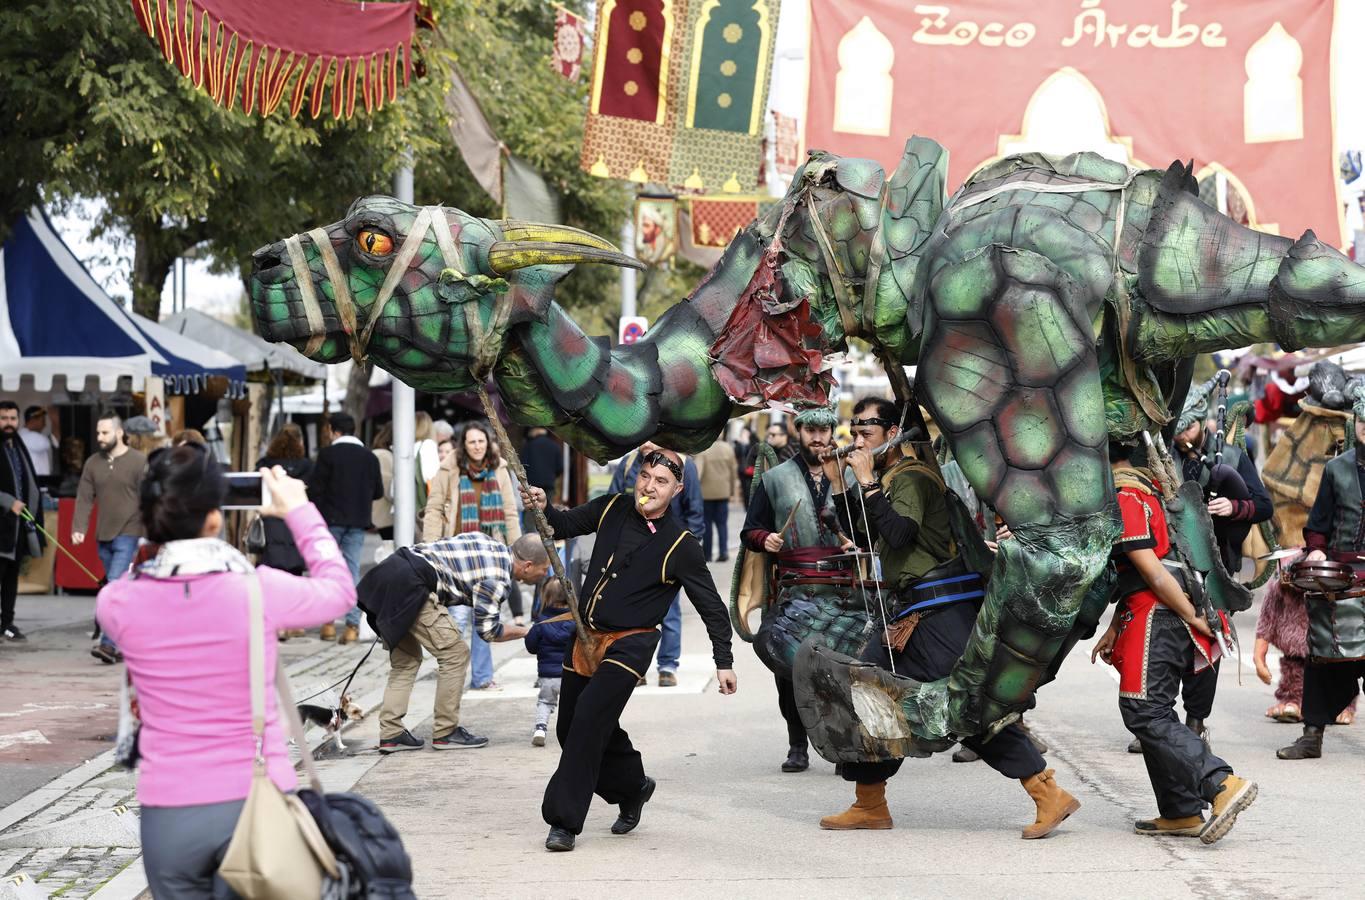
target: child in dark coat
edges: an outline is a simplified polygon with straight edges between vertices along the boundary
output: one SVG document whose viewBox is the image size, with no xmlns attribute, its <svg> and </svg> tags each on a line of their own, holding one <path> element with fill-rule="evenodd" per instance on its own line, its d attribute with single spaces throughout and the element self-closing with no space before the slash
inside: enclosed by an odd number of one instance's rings
<svg viewBox="0 0 1365 900">
<path fill-rule="evenodd" d="M 568 612 L 563 587 L 557 579 L 550 579 L 542 588 L 542 602 L 540 614 L 524 640 L 527 651 L 537 655 L 539 682 L 536 723 L 532 739 L 533 746 L 545 746 L 550 717 L 554 714 L 560 693 L 564 656 L 567 648 L 574 635 L 574 624 L 571 618 L 552 622 L 547 620 Z"/>
</svg>

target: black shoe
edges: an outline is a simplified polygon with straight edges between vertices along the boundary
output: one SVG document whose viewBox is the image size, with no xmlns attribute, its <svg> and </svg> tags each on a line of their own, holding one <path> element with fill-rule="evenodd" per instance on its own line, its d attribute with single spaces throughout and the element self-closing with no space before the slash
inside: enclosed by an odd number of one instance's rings
<svg viewBox="0 0 1365 900">
<path fill-rule="evenodd" d="M 6 639 L 18 642 L 23 642 L 27 640 L 26 636 L 14 625 L 10 625 L 3 629 L 3 634 Z"/>
<path fill-rule="evenodd" d="M 1127 747 L 1127 752 L 1135 754 L 1139 754 L 1143 753 L 1141 742 L 1138 738 L 1134 737 Z"/>
<path fill-rule="evenodd" d="M 789 751 L 789 755 L 781 766 L 781 771 L 785 773 L 792 773 L 801 772 L 807 770 L 809 766 L 809 759 L 807 750 L 804 748 L 792 747 Z"/>
<path fill-rule="evenodd" d="M 122 654 L 114 646 L 101 643 L 97 643 L 90 651 L 92 656 L 103 663 L 108 665 L 112 665 L 122 660 Z"/>
<path fill-rule="evenodd" d="M 611 833 L 619 835 L 623 835 L 634 829 L 639 823 L 643 806 L 651 799 L 657 783 L 647 775 L 639 795 L 631 801 L 619 804 L 620 813 L 617 819 L 611 827 Z"/>
<path fill-rule="evenodd" d="M 1198 719 L 1187 716 L 1185 722 L 1186 726 L 1197 736 L 1202 740 L 1206 747 L 1211 751 L 1211 740 L 1209 730 L 1205 724 L 1203 719 Z"/>
<path fill-rule="evenodd" d="M 961 746 L 958 750 L 953 753 L 951 758 L 954 763 L 967 763 L 979 761 L 980 757 L 976 752 L 965 746 Z"/>
<path fill-rule="evenodd" d="M 1309 725 L 1305 725 L 1301 736 L 1292 744 L 1278 750 L 1276 754 L 1279 759 L 1288 760 L 1317 759 L 1322 755 L 1323 728 Z"/>
<path fill-rule="evenodd" d="M 716 562 L 720 563 L 729 562 L 729 555 L 722 555 L 717 558 Z"/>
<path fill-rule="evenodd" d="M 378 747 L 380 754 L 387 754 L 400 751 L 419 750 L 424 746 L 424 741 L 414 737 L 409 731 L 405 730 L 395 737 L 381 740 Z"/>
<path fill-rule="evenodd" d="M 553 827 L 548 834 L 545 844 L 546 849 L 550 851 L 562 852 L 574 850 L 576 839 L 575 835 L 563 828 Z"/>
<path fill-rule="evenodd" d="M 488 744 L 488 737 L 478 736 L 471 733 L 462 726 L 458 726 L 446 735 L 432 738 L 432 746 L 434 750 L 482 748 Z"/>
</svg>

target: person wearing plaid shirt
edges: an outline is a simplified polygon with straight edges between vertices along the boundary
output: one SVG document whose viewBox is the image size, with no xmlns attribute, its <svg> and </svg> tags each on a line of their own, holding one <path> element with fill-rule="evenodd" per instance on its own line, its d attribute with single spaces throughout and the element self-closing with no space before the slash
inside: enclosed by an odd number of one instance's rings
<svg viewBox="0 0 1365 900">
<path fill-rule="evenodd" d="M 534 585 L 544 579 L 550 560 L 538 536 L 525 535 L 509 547 L 484 533 L 472 532 L 398 550 L 367 573 L 358 586 L 359 604 L 390 653 L 391 668 L 380 713 L 380 753 L 422 749 L 425 743 L 406 730 L 403 722 L 424 649 L 436 658 L 438 666 L 432 746 L 436 750 L 483 747 L 488 739 L 473 734 L 459 724 L 461 696 L 470 653 L 450 614 L 450 607 L 471 606 L 477 631 L 485 640 L 499 642 L 524 638 L 527 628 L 500 622 L 500 607 L 514 580 Z"/>
</svg>

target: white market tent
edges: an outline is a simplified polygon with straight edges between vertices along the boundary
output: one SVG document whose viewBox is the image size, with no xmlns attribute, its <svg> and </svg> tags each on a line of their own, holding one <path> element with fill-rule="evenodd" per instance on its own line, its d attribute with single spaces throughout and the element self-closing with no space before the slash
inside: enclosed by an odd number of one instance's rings
<svg viewBox="0 0 1365 900">
<path fill-rule="evenodd" d="M 197 393 L 209 376 L 227 377 L 235 395 L 243 390 L 246 370 L 238 359 L 123 309 L 110 298 L 61 239 L 41 209 L 35 207 L 14 229 L 0 251 L 0 390 L 17 391 L 23 378 L 31 377 L 35 391 L 52 391 L 55 378 L 65 378 L 67 390 L 82 390 L 88 378 L 97 378 L 102 392 L 116 391 L 120 377 L 129 377 L 138 391 L 148 376 L 163 376 L 169 393 Z"/>
<path fill-rule="evenodd" d="M 175 313 L 163 320 L 161 324 L 167 328 L 205 345 L 218 347 L 242 363 L 248 372 L 267 370 L 274 373 L 289 373 L 311 380 L 319 381 L 327 377 L 327 365 L 308 359 L 288 344 L 270 343 L 257 335 L 233 326 L 197 310 L 190 309 Z"/>
</svg>

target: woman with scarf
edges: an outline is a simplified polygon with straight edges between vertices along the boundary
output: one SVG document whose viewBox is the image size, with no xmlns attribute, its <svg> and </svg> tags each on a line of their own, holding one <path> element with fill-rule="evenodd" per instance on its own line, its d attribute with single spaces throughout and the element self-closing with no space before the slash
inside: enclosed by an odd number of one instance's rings
<svg viewBox="0 0 1365 900">
<path fill-rule="evenodd" d="M 143 862 L 153 895 L 159 898 L 211 898 L 231 894 L 216 873 L 252 783 L 254 758 L 263 755 L 271 781 L 282 791 L 294 791 L 297 782 L 275 693 L 276 631 L 317 626 L 343 614 L 355 604 L 356 593 L 349 571 L 320 513 L 307 499 L 306 486 L 278 467 L 261 472 L 273 502 L 262 513 L 283 519 L 306 565 L 308 578 L 264 566 L 258 569 L 221 537 L 226 480 L 222 468 L 202 444 L 154 451 L 140 486 L 140 514 L 148 539 L 159 547 L 156 557 L 100 590 L 95 611 L 103 630 L 122 650 L 140 711 L 138 782 Z M 250 640 L 249 579 L 258 579 L 263 607 L 265 714 L 263 744 L 254 737 L 248 660 Z"/>
<path fill-rule="evenodd" d="M 521 536 L 514 487 L 508 470 L 484 425 L 472 421 L 456 437 L 455 452 L 443 463 L 433 479 L 422 522 L 422 541 L 426 543 L 468 532 L 481 532 L 496 538 L 509 546 Z M 450 612 L 471 643 L 471 689 L 478 690 L 494 687 L 491 648 L 469 628 L 468 607 L 456 607 Z M 524 624 L 519 591 L 514 590 L 508 593 L 515 624 Z"/>
</svg>

